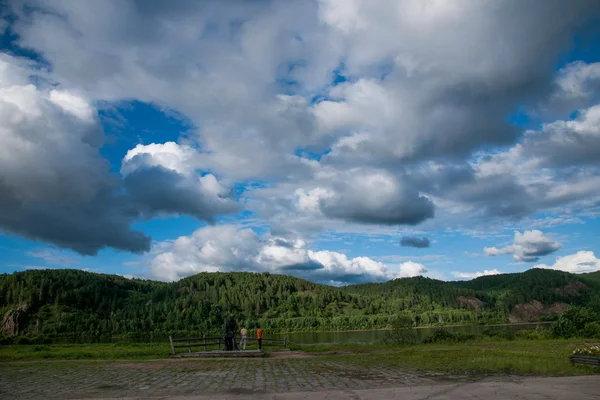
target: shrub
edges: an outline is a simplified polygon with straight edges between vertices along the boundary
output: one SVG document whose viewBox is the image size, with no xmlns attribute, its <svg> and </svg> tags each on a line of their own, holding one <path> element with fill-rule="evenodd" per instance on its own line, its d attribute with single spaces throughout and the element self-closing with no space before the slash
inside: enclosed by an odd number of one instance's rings
<svg viewBox="0 0 600 400">
<path fill-rule="evenodd" d="M 411 317 L 407 316 L 400 316 L 393 320 L 391 330 L 387 332 L 382 341 L 386 344 L 415 344 L 417 337 L 416 333 L 414 329 L 414 323 Z"/>
<path fill-rule="evenodd" d="M 433 335 L 423 341 L 423 343 L 436 343 L 451 342 L 455 343 L 464 342 L 475 339 L 477 336 L 473 334 L 457 334 L 452 332 L 444 328 L 440 328 L 435 331 Z"/>
<path fill-rule="evenodd" d="M 424 343 L 438 343 L 442 342 L 455 341 L 457 335 L 444 328 L 440 328 L 435 331 L 432 336 L 424 340 Z"/>
<path fill-rule="evenodd" d="M 600 322 L 590 322 L 586 324 L 585 325 L 581 332 L 581 336 L 588 338 L 595 338 L 600 339 Z"/>
<path fill-rule="evenodd" d="M 533 340 L 539 340 L 550 339 L 552 336 L 552 330 L 548 329 L 539 326 L 534 330 L 521 330 L 516 332 L 515 336 L 520 339 Z"/>
<path fill-rule="evenodd" d="M 13 338 L 9 336 L 3 335 L 1 335 L 0 338 L 0 345 L 8 345 L 13 344 Z"/>
<path fill-rule="evenodd" d="M 552 329 L 553 336 L 567 338 L 577 336 L 583 334 L 583 330 L 587 324 L 593 322 L 598 319 L 598 315 L 590 309 L 576 306 L 569 307 L 563 314 L 561 314 L 558 318 Z"/>
<path fill-rule="evenodd" d="M 13 343 L 16 345 L 28 345 L 32 344 L 32 342 L 30 338 L 23 336 L 21 336 L 14 339 Z"/>
<path fill-rule="evenodd" d="M 514 332 L 510 331 L 501 331 L 489 329 L 487 329 L 482 332 L 482 336 L 492 338 L 498 339 L 513 340 L 516 338 L 516 334 Z"/>
</svg>

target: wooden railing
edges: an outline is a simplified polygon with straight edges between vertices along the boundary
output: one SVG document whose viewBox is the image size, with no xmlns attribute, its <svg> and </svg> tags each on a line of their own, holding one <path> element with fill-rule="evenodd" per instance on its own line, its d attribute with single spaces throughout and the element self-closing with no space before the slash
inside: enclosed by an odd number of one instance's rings
<svg viewBox="0 0 600 400">
<path fill-rule="evenodd" d="M 176 339 L 170 336 L 169 337 L 172 356 L 177 354 L 177 349 L 187 349 L 188 353 L 199 352 L 201 351 L 206 352 L 215 350 L 220 351 L 225 349 L 225 339 L 221 337 L 182 338 Z M 283 349 L 287 349 L 287 338 L 283 337 L 282 339 L 268 338 L 262 338 L 262 347 L 274 347 Z M 247 350 L 251 350 L 250 347 L 256 347 L 258 350 L 258 339 L 246 337 L 247 347 L 246 345 Z M 240 338 L 236 336 L 236 345 L 242 350 L 240 346 Z"/>
</svg>

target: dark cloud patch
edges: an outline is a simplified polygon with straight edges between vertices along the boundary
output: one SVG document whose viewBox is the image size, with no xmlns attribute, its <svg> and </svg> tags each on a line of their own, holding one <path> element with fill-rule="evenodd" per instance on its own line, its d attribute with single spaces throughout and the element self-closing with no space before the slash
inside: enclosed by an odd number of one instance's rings
<svg viewBox="0 0 600 400">
<path fill-rule="evenodd" d="M 324 266 L 320 263 L 312 260 L 305 263 L 289 265 L 280 267 L 281 270 L 286 271 L 316 271 L 324 268 Z"/>
<path fill-rule="evenodd" d="M 600 150 L 600 104 L 587 109 L 579 111 L 575 119 L 568 121 L 556 121 L 546 125 L 539 131 L 529 132 L 526 136 L 522 146 L 523 156 L 537 160 L 546 167 L 567 167 L 577 165 L 600 165 L 600 158 L 598 154 Z"/>
<path fill-rule="evenodd" d="M 535 201 L 530 192 L 512 176 L 508 174 L 501 175 L 497 174 L 482 177 L 472 182 L 456 186 L 448 190 L 444 193 L 445 197 L 453 200 L 458 201 L 471 205 L 476 213 L 484 216 L 517 219 L 524 217 L 534 211 Z M 534 188 L 534 185 L 528 189 Z"/>
<path fill-rule="evenodd" d="M 390 204 L 386 207 L 382 209 L 375 209 L 370 207 L 357 199 L 341 198 L 325 201 L 322 206 L 323 213 L 329 217 L 369 224 L 398 225 L 415 225 L 434 216 L 434 211 L 433 202 L 422 196 L 416 196 L 406 199 L 398 199 L 398 204 Z"/>
<path fill-rule="evenodd" d="M 239 210 L 239 205 L 229 198 L 220 196 L 214 193 L 210 193 L 202 184 L 198 177 L 188 178 L 174 171 L 158 166 L 142 167 L 128 174 L 124 179 L 125 187 L 135 203 L 149 216 L 162 213 L 190 215 L 202 220 L 213 223 L 217 215 L 231 213 Z"/>
<path fill-rule="evenodd" d="M 109 193 L 102 193 L 89 202 L 82 203 L 65 200 L 57 202 L 40 203 L 16 201 L 11 195 L 10 191 L 0 189 L 0 204 L 4 204 L 0 209 L 0 227 L 5 230 L 34 240 L 38 240 L 54 244 L 62 248 L 69 248 L 83 255 L 95 255 L 100 250 L 108 247 L 138 253 L 150 250 L 151 239 L 142 232 L 132 230 L 131 225 L 140 214 L 125 197 Z"/>
<path fill-rule="evenodd" d="M 420 237 L 422 238 L 416 237 L 415 237 L 406 236 L 402 237 L 400 242 L 401 246 L 405 247 L 424 248 L 429 248 L 430 246 L 430 242 L 429 238 L 425 237 Z"/>
<path fill-rule="evenodd" d="M 415 225 L 434 216 L 434 206 L 431 200 L 421 195 L 413 188 L 403 182 L 401 178 L 380 170 L 363 170 L 357 169 L 340 175 L 338 181 L 333 184 L 333 195 L 320 198 L 320 207 L 323 213 L 328 217 L 369 224 L 400 225 Z"/>
</svg>

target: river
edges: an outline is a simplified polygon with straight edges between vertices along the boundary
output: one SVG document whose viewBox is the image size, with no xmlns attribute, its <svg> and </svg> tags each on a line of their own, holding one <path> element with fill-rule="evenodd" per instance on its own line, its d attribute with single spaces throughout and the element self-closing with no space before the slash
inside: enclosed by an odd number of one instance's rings
<svg viewBox="0 0 600 400">
<path fill-rule="evenodd" d="M 382 339 L 386 334 L 387 330 L 369 330 L 365 331 L 348 331 L 326 332 L 306 332 L 290 333 L 283 335 L 273 335 L 279 337 L 286 336 L 290 343 L 299 344 L 354 343 L 371 343 Z M 521 330 L 534 330 L 538 327 L 549 328 L 551 323 L 545 322 L 539 323 L 515 324 L 493 325 L 479 325 L 449 326 L 443 327 L 451 332 L 459 334 L 473 334 L 478 335 L 482 333 L 486 330 L 499 331 L 510 331 L 515 332 Z M 416 328 L 417 338 L 421 340 L 431 336 L 436 330 L 442 327 L 428 327 Z"/>
<path fill-rule="evenodd" d="M 300 344 L 320 344 L 343 343 L 371 343 L 382 339 L 386 334 L 387 330 L 368 330 L 364 331 L 345 331 L 323 332 L 301 332 L 282 334 L 270 334 L 265 330 L 265 338 L 281 338 L 285 336 L 289 343 Z M 511 324 L 497 325 L 477 325 L 449 326 L 443 327 L 451 332 L 459 334 L 473 334 L 478 335 L 482 333 L 486 330 L 499 331 L 510 331 L 515 332 L 521 330 L 533 330 L 539 327 L 549 328 L 551 323 L 547 322 L 541 322 L 539 323 Z M 120 338 L 102 337 L 97 339 L 83 338 L 74 339 L 72 338 L 57 338 L 52 342 L 57 344 L 110 343 L 115 343 L 122 342 L 131 343 L 168 342 L 168 337 L 126 338 Z M 417 338 L 421 340 L 433 335 L 434 331 L 442 327 L 438 326 L 436 327 L 428 327 L 414 328 L 417 334 Z"/>
</svg>

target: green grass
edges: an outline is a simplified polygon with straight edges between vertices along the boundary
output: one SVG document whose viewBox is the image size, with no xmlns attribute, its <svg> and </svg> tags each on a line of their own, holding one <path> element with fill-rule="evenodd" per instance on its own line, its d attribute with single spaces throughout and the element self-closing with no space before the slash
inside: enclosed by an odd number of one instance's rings
<svg viewBox="0 0 600 400">
<path fill-rule="evenodd" d="M 61 345 L 57 344 L 49 345 L 16 345 L 0 346 L 0 362 L 5 361 L 61 360 L 80 360 L 84 359 L 97 360 L 142 360 L 162 358 L 168 357 L 170 353 L 170 348 L 168 343 L 115 343 L 113 344 L 69 344 Z"/>
<path fill-rule="evenodd" d="M 484 340 L 464 343 L 440 344 L 427 344 L 390 348 L 383 346 L 376 346 L 369 352 L 366 346 L 355 346 L 354 354 L 343 354 L 353 350 L 346 345 L 338 346 L 308 346 L 304 350 L 336 357 L 340 362 L 357 364 L 366 368 L 371 367 L 395 368 L 407 370 L 437 372 L 449 375 L 458 374 L 491 374 L 506 373 L 524 375 L 575 375 L 600 373 L 600 368 L 571 365 L 568 358 L 574 348 L 583 342 L 575 340 L 517 340 L 513 341 L 497 340 Z"/>
<path fill-rule="evenodd" d="M 570 365 L 568 357 L 576 346 L 590 341 L 575 339 L 539 340 L 515 340 L 484 339 L 463 343 L 421 344 L 410 346 L 387 346 L 382 344 L 366 345 L 347 344 L 335 345 L 313 345 L 295 346 L 293 350 L 299 350 L 315 354 L 315 358 L 307 360 L 316 368 L 341 368 L 345 365 L 352 365 L 367 369 L 372 368 L 385 368 L 439 373 L 450 376 L 455 375 L 470 375 L 507 373 L 522 375 L 567 375 L 600 374 L 600 368 Z M 0 362 L 13 361 L 63 360 L 146 360 L 167 358 L 170 352 L 169 343 L 118 343 L 114 344 L 71 345 L 24 345 L 0 346 Z M 334 361 L 334 367 L 330 363 L 324 361 Z"/>
</svg>

